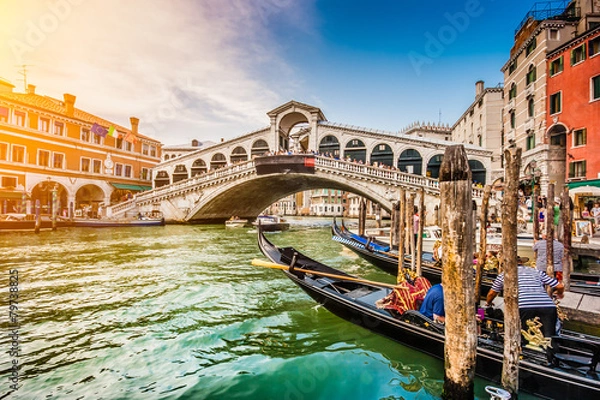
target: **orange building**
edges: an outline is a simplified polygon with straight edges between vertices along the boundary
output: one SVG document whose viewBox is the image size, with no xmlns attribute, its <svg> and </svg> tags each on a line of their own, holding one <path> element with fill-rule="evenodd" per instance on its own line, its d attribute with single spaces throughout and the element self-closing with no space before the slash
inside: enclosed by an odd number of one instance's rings
<svg viewBox="0 0 600 400">
<path fill-rule="evenodd" d="M 595 26 L 547 55 L 548 67 L 546 124 L 549 128 L 548 133 L 551 143 L 561 140 L 567 143 L 555 143 L 566 147 L 567 155 L 566 175 L 565 179 L 571 193 L 575 195 L 576 217 L 587 206 L 589 212 L 594 202 L 600 201 L 600 128 L 600 26 Z"/>
<path fill-rule="evenodd" d="M 26 93 L 14 93 L 14 85 L 0 78 L 0 213 L 33 213 L 38 200 L 43 214 L 51 213 L 52 195 L 57 196 L 59 215 L 68 216 L 72 215 L 94 217 L 101 213 L 103 207 L 126 199 L 134 193 L 152 188 L 151 170 L 161 159 L 161 143 L 138 133 L 138 119 L 131 116 L 131 128 L 126 128 L 76 108 L 74 95 L 64 94 L 63 101 L 35 93 L 35 86 L 29 84 Z"/>
</svg>

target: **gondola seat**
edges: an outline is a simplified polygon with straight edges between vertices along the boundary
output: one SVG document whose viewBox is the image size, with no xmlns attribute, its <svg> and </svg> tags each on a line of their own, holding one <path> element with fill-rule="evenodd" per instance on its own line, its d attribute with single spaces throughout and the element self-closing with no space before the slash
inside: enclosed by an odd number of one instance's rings
<svg viewBox="0 0 600 400">
<path fill-rule="evenodd" d="M 600 360 L 600 344 L 583 339 L 560 336 L 553 336 L 551 339 L 551 346 L 547 350 L 548 362 L 554 366 L 565 366 L 585 372 L 587 374 L 597 374 L 596 368 Z"/>
<path fill-rule="evenodd" d="M 434 331 L 440 333 L 444 333 L 444 326 L 435 322 L 418 311 L 416 310 L 407 310 L 399 317 L 402 321 L 417 325 Z"/>
</svg>

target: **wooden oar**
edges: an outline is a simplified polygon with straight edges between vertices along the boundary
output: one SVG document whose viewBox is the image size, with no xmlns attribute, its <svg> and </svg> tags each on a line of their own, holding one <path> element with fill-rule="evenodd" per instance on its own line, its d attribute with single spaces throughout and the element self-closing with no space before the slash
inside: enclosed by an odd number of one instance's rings
<svg viewBox="0 0 600 400">
<path fill-rule="evenodd" d="M 383 287 L 392 288 L 397 286 L 393 284 L 389 284 L 381 282 L 373 281 L 347 276 L 332 274 L 324 272 L 306 269 L 298 268 L 294 268 L 294 272 L 298 272 L 321 276 L 360 283 Z M 252 265 L 264 267 L 273 269 L 277 269 L 289 271 L 289 266 L 285 265 L 261 260 L 257 259 L 252 260 Z"/>
</svg>

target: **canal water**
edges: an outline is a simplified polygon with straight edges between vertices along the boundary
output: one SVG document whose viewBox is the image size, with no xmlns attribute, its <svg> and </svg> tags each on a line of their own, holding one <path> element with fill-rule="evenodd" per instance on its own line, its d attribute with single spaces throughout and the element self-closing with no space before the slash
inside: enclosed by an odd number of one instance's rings
<svg viewBox="0 0 600 400">
<path fill-rule="evenodd" d="M 35 399 L 424 399 L 439 399 L 443 382 L 443 362 L 366 331 L 327 312 L 278 271 L 250 266 L 252 258 L 263 258 L 256 244 L 256 232 L 249 228 L 227 229 L 220 225 L 171 225 L 163 227 L 102 229 L 86 228 L 65 228 L 55 232 L 0 234 L 2 281 L 0 320 L 0 398 L 10 390 L 13 362 L 18 362 L 18 390 L 6 398 Z M 369 279 L 393 282 L 393 278 L 352 255 L 331 239 L 328 220 L 306 219 L 293 221 L 289 232 L 269 234 L 272 241 L 280 245 L 293 245 L 313 258 Z M 9 277 L 18 274 L 18 313 L 9 320 Z M 476 394 L 478 399 L 488 399 L 484 389 L 489 382 L 476 379 Z M 12 353 L 15 337 L 19 343 L 18 354 Z"/>
</svg>

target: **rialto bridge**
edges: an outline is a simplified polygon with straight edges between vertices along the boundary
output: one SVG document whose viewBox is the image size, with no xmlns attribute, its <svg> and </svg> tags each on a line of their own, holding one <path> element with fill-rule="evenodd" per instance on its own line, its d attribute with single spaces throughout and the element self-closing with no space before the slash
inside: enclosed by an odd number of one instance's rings
<svg viewBox="0 0 600 400">
<path fill-rule="evenodd" d="M 106 214 L 114 216 L 137 212 L 161 211 L 167 221 L 220 221 L 235 215 L 242 217 L 254 217 L 277 200 L 300 191 L 323 188 L 336 189 L 354 193 L 371 200 L 389 211 L 397 197 L 399 188 L 415 192 L 424 187 L 428 204 L 439 202 L 436 198 L 439 193 L 437 177 L 446 147 L 456 143 L 441 139 L 421 136 L 418 131 L 408 134 L 397 134 L 341 125 L 329 122 L 319 108 L 291 101 L 267 113 L 271 121 L 270 126 L 239 137 L 188 153 L 161 163 L 153 169 L 153 190 L 137 194 L 132 200 L 109 207 Z M 490 181 L 490 168 L 491 152 L 472 145 L 464 145 L 474 181 L 483 184 Z M 474 198 L 480 198 L 480 190 L 474 188 Z"/>
</svg>

